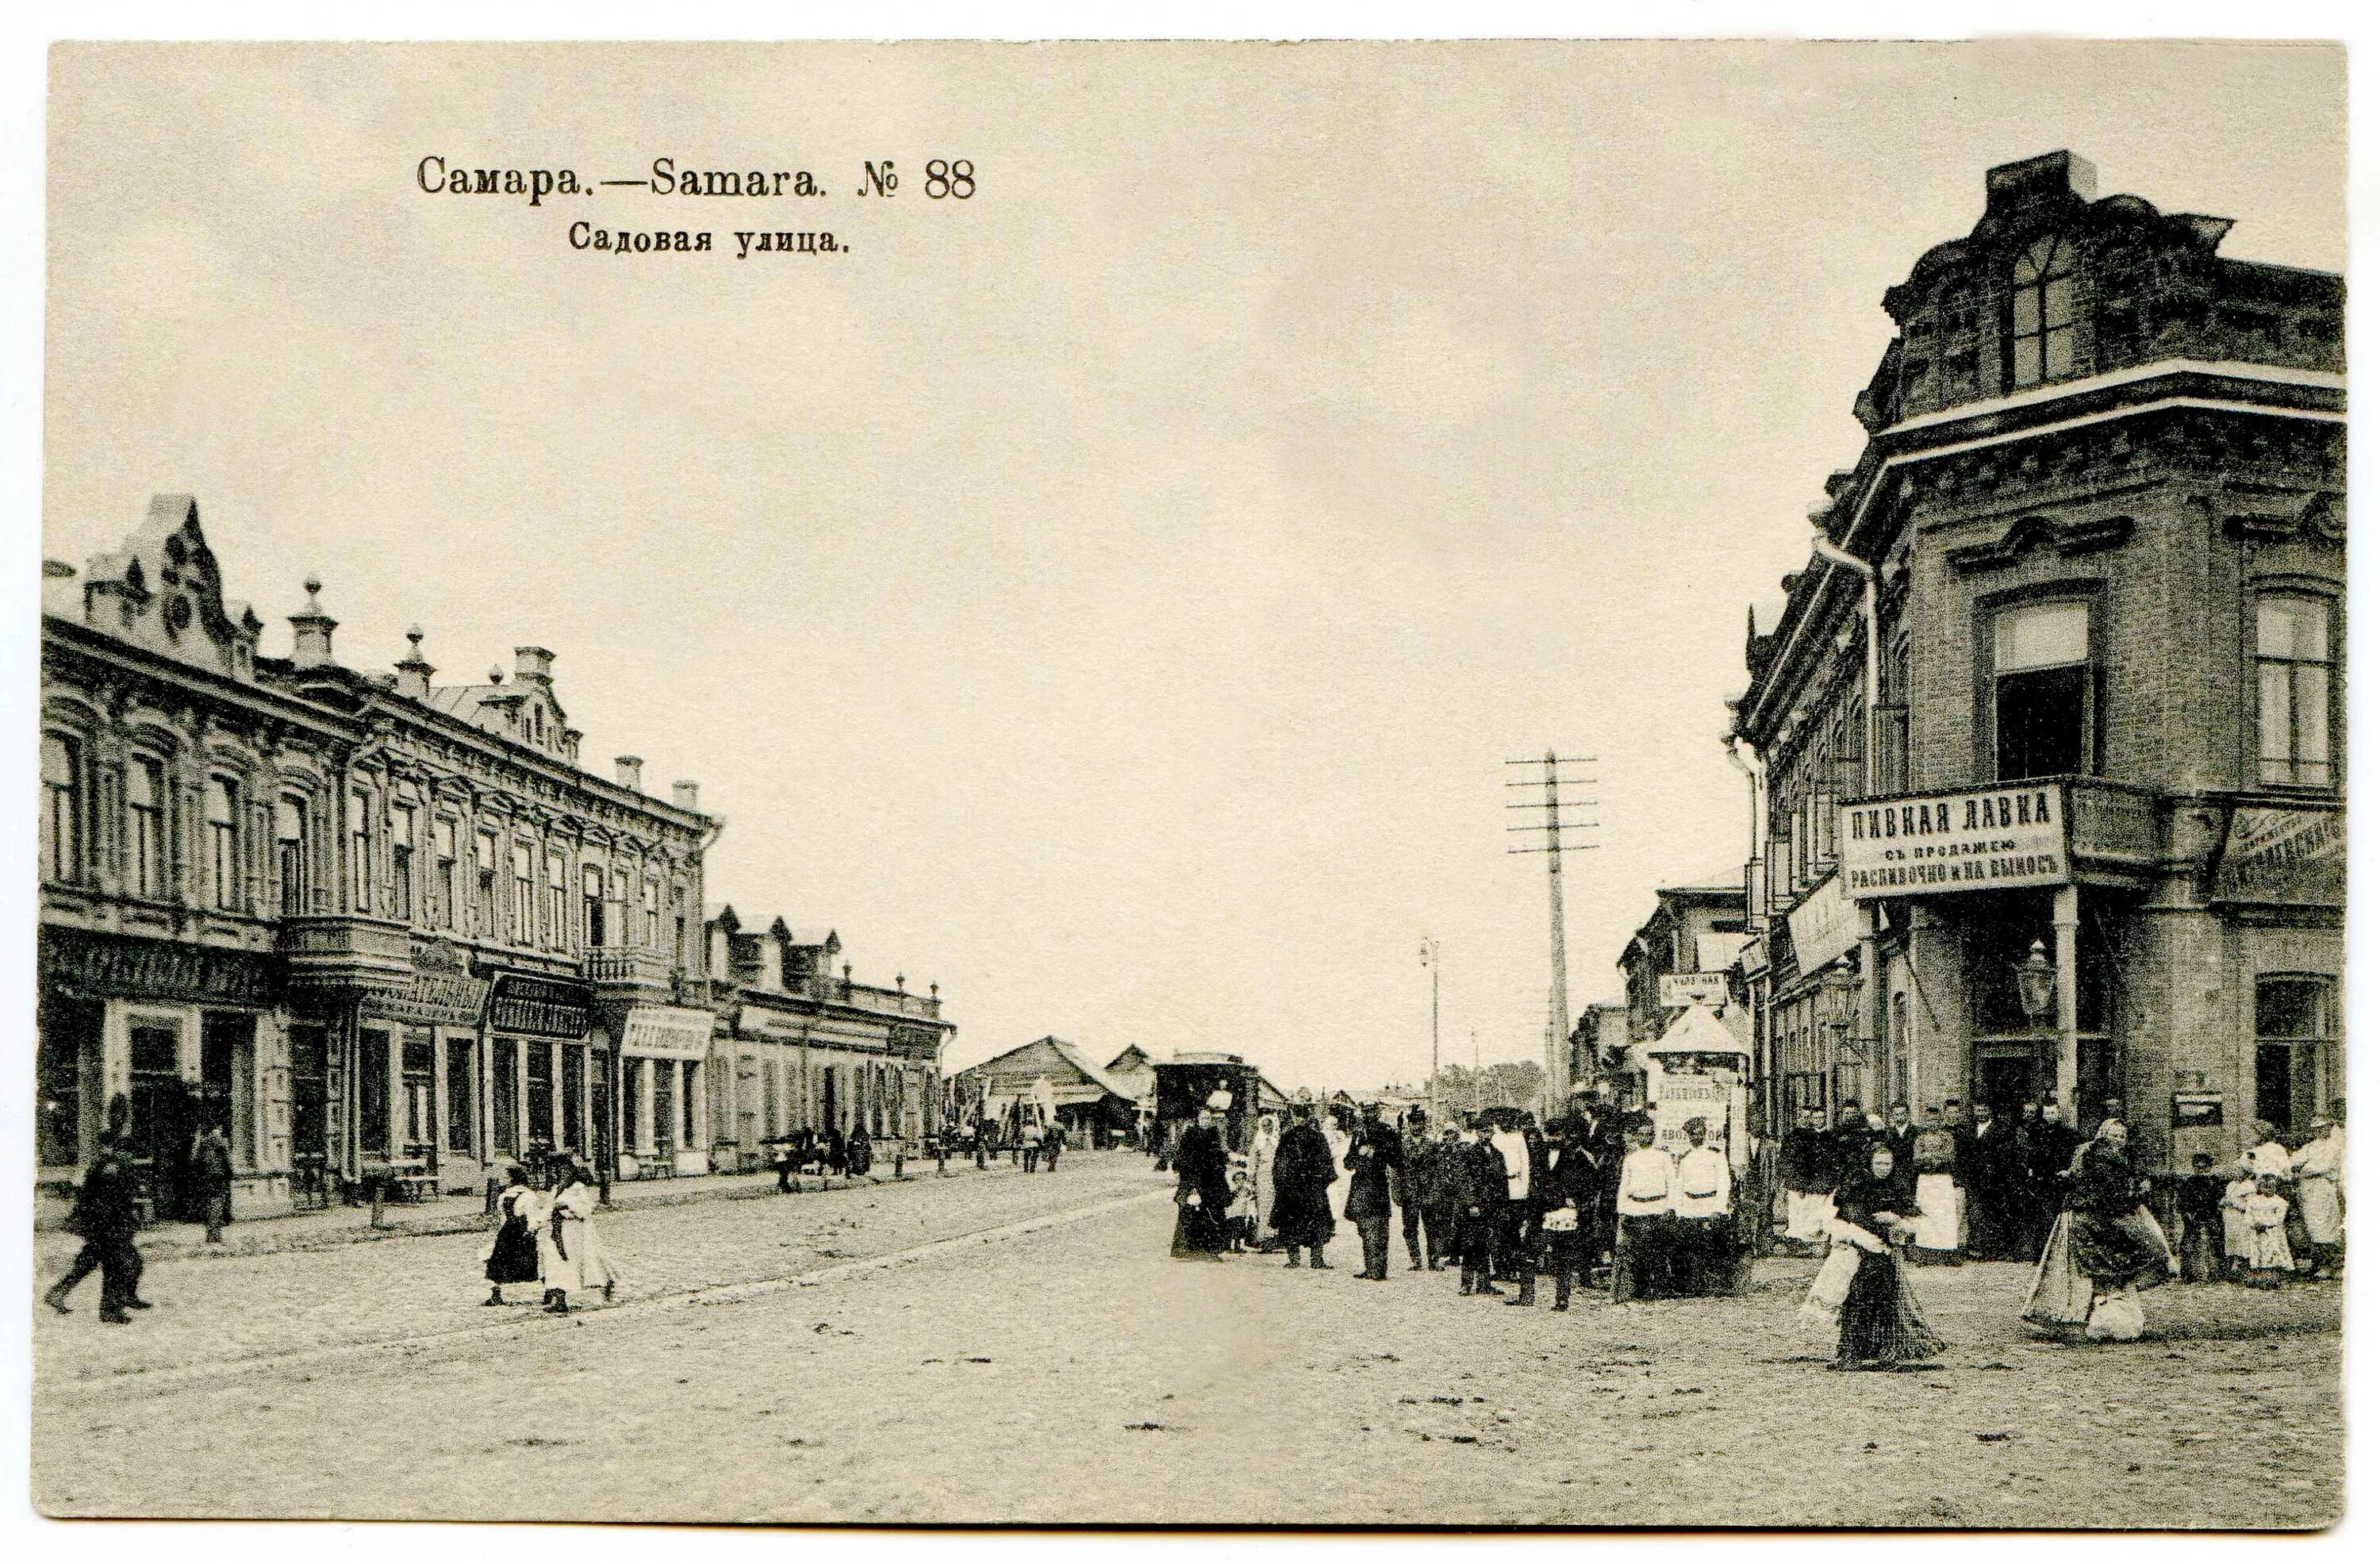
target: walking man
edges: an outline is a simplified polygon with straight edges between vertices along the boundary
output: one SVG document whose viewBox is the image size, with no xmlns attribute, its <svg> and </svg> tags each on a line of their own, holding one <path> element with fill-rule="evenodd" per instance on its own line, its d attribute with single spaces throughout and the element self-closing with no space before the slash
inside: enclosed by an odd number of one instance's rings
<svg viewBox="0 0 2380 1564">
<path fill-rule="evenodd" d="M 1020 1135 L 1023 1171 L 1027 1174 L 1036 1173 L 1041 1154 L 1044 1133 L 1038 1120 L 1028 1118 L 1024 1124 Z"/>
<path fill-rule="evenodd" d="M 228 1144 L 220 1123 L 211 1122 L 200 1136 L 192 1153 L 191 1168 L 195 1188 L 200 1202 L 206 1243 L 220 1244 L 224 1228 L 229 1220 L 232 1185 L 232 1162 Z"/>
<path fill-rule="evenodd" d="M 1052 1122 L 1045 1133 L 1043 1139 L 1042 1151 L 1046 1170 L 1051 1173 L 1056 1171 L 1060 1155 L 1067 1143 L 1067 1134 L 1062 1122 Z"/>
<path fill-rule="evenodd" d="M 133 1240 L 140 1226 L 135 1169 L 120 1141 L 111 1133 L 103 1137 L 67 1220 L 67 1230 L 83 1239 L 83 1246 L 69 1270 L 43 1294 L 46 1302 L 60 1314 L 71 1313 L 67 1299 L 76 1286 L 95 1269 L 102 1274 L 100 1319 L 105 1324 L 130 1324 L 128 1310 L 151 1307 L 136 1294 L 143 1265 Z"/>
<path fill-rule="evenodd" d="M 1554 1279 L 1556 1312 L 1568 1311 L 1573 1277 L 1580 1273 L 1585 1242 L 1590 1225 L 1586 1214 L 1600 1180 L 1585 1146 L 1589 1128 L 1584 1117 L 1571 1117 L 1554 1121 L 1541 1202 L 1547 1253 Z"/>
<path fill-rule="evenodd" d="M 1390 1181 L 1402 1160 L 1401 1141 L 1380 1119 L 1378 1104 L 1367 1104 L 1350 1142 L 1343 1164 L 1351 1178 L 1343 1213 L 1358 1231 L 1364 1255 L 1359 1279 L 1385 1280 L 1391 1207 Z"/>
<path fill-rule="evenodd" d="M 1462 1290 L 1463 1295 L 1502 1296 L 1493 1283 L 1497 1227 L 1505 1191 L 1504 1167 L 1478 1117 L 1475 1116 L 1466 1122 L 1465 1138 L 1452 1158 L 1452 1180 L 1458 1204 L 1457 1232 L 1462 1262 Z"/>
<path fill-rule="evenodd" d="M 1311 1268 L 1330 1269 L 1323 1254 L 1334 1226 L 1328 1190 L 1337 1177 L 1328 1140 L 1315 1120 L 1315 1111 L 1311 1104 L 1296 1104 L 1293 1123 L 1281 1138 L 1276 1159 L 1272 1222 L 1287 1252 L 1286 1266 L 1296 1267 L 1300 1247 L 1308 1249 Z"/>
</svg>

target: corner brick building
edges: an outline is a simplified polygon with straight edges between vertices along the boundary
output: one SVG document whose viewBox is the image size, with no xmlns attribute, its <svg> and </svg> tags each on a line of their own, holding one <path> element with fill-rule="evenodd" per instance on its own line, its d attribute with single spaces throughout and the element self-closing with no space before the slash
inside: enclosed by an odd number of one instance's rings
<svg viewBox="0 0 2380 1564">
<path fill-rule="evenodd" d="M 1735 735 L 1755 754 L 1762 855 L 1747 874 L 1758 942 L 1748 954 L 1769 1114 L 1812 1105 L 2062 1100 L 2087 1129 L 2116 1098 L 2155 1160 L 2230 1149 L 2256 1117 L 2299 1131 L 2345 1087 L 2338 1026 L 2344 899 L 2345 385 L 2339 278 L 2220 256 L 2227 219 L 2162 213 L 2134 196 L 2096 197 L 2090 165 L 2062 152 L 1992 169 L 1975 229 L 1927 252 L 1883 300 L 1900 330 L 1854 407 L 1870 437 L 1856 467 L 1832 476 L 1812 520 L 1823 535 L 1770 631 L 1751 630 Z"/>
</svg>

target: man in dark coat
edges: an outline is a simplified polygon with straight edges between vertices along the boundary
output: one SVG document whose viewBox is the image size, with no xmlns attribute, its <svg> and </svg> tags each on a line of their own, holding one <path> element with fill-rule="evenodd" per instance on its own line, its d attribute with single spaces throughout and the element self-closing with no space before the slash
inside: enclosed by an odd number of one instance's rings
<svg viewBox="0 0 2380 1564">
<path fill-rule="evenodd" d="M 1880 1137 L 1869 1126 L 1862 1105 L 1847 1098 L 1839 1108 L 1836 1125 L 1830 1132 L 1832 1188 L 1840 1188 L 1847 1183 L 1864 1181 L 1869 1175 L 1871 1152 Z"/>
<path fill-rule="evenodd" d="M 1443 1269 L 1450 1260 L 1460 1269 L 1463 1251 L 1461 1236 L 1462 1210 L 1460 1161 L 1465 1143 L 1459 1130 L 1451 1124 L 1441 1130 L 1438 1139 L 1427 1145 L 1422 1186 L 1430 1269 Z"/>
<path fill-rule="evenodd" d="M 1351 1178 L 1343 1213 L 1357 1230 L 1364 1254 L 1360 1279 L 1385 1280 L 1391 1211 L 1390 1184 L 1403 1162 L 1402 1141 L 1380 1118 L 1378 1104 L 1366 1104 L 1352 1135 L 1343 1164 Z"/>
<path fill-rule="evenodd" d="M 1905 1200 L 1914 1204 L 1916 1175 L 1913 1153 L 1915 1140 L 1920 1129 L 1912 1120 L 1910 1106 L 1904 1102 L 1893 1104 L 1883 1140 L 1894 1152 L 1894 1177 L 1902 1185 Z"/>
<path fill-rule="evenodd" d="M 1220 1261 L 1227 1237 L 1225 1220 L 1230 1202 L 1228 1151 L 1221 1134 L 1222 1112 L 1209 1106 L 1181 1132 L 1174 1148 L 1173 1167 L 1177 1174 L 1177 1221 L 1172 1250 L 1173 1258 Z"/>
<path fill-rule="evenodd" d="M 1967 1197 L 1969 1256 L 1978 1260 L 2022 1259 L 2020 1225 L 2010 1205 L 2021 1152 L 2012 1125 L 1999 1118 L 1990 1102 L 1976 1103 L 1972 1124 L 1958 1133 L 1955 1174 Z"/>
<path fill-rule="evenodd" d="M 101 1139 L 97 1153 L 79 1187 L 67 1223 L 67 1228 L 84 1240 L 82 1249 L 66 1275 L 44 1292 L 45 1301 L 61 1314 L 71 1312 L 66 1300 L 75 1287 L 95 1269 L 102 1273 L 101 1320 L 108 1324 L 129 1324 L 128 1309 L 148 1309 L 150 1304 L 136 1295 L 143 1265 L 134 1241 L 140 1225 L 137 1174 L 122 1141 L 110 1134 Z"/>
<path fill-rule="evenodd" d="M 1329 1187 L 1338 1178 L 1328 1140 L 1317 1123 L 1313 1106 L 1302 1103 L 1294 1106 L 1293 1123 L 1281 1139 L 1274 1165 L 1274 1199 L 1271 1216 L 1272 1227 L 1281 1234 L 1289 1268 L 1297 1266 L 1299 1248 L 1308 1249 L 1311 1268 L 1329 1269 L 1323 1252 L 1335 1227 L 1330 1205 Z"/>
<path fill-rule="evenodd" d="M 1779 1178 L 1787 1196 L 1787 1239 L 1808 1253 L 1824 1245 L 1825 1202 L 1836 1184 L 1834 1157 L 1819 1107 L 1803 1107 L 1798 1123 L 1785 1134 L 1779 1153 Z"/>
<path fill-rule="evenodd" d="M 1573 1279 L 1580 1274 L 1583 1248 L 1589 1228 L 1587 1212 L 1599 1192 L 1600 1180 L 1585 1145 L 1590 1126 L 1585 1115 L 1567 1115 L 1548 1125 L 1549 1142 L 1546 1177 L 1537 1193 L 1548 1258 L 1555 1284 L 1554 1311 L 1567 1311 Z"/>
<path fill-rule="evenodd" d="M 1400 1145 L 1401 1159 L 1392 1190 L 1399 1205 L 1404 1241 L 1412 1270 L 1439 1269 L 1444 1236 L 1431 1222 L 1433 1198 L 1430 1186 L 1434 1176 L 1435 1148 L 1425 1110 L 1417 1106 L 1409 1112 Z"/>
<path fill-rule="evenodd" d="M 1462 1260 L 1462 1294 L 1501 1297 L 1492 1279 L 1498 1228 L 1506 1194 L 1506 1175 L 1501 1158 L 1488 1141 L 1486 1127 L 1477 1115 L 1467 1119 L 1465 1138 L 1451 1159 L 1457 1214 L 1457 1240 Z"/>
<path fill-rule="evenodd" d="M 190 1167 L 195 1191 L 200 1204 L 206 1243 L 221 1243 L 224 1226 L 229 1221 L 233 1176 L 232 1158 L 221 1124 L 212 1122 L 200 1134 L 192 1153 Z"/>
<path fill-rule="evenodd" d="M 2068 1173 L 2083 1141 L 2064 1120 L 2055 1101 L 2043 1104 L 2040 1118 L 2028 1142 L 2029 1187 L 2030 1199 L 2028 1249 L 2034 1256 L 2041 1253 L 2058 1212 L 2064 1208 L 2071 1185 Z"/>
</svg>

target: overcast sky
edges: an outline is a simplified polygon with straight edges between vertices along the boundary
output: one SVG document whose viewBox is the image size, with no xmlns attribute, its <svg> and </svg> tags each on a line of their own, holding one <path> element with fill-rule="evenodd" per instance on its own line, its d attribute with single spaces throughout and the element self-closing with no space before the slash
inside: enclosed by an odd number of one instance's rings
<svg viewBox="0 0 2380 1564">
<path fill-rule="evenodd" d="M 2239 219 L 2226 254 L 2333 270 L 2344 263 L 2343 55 L 2329 49 L 2231 44 L 2228 44 L 61 49 L 53 56 L 44 549 L 75 564 L 121 541 L 155 491 L 192 491 L 233 596 L 253 601 L 275 654 L 316 571 L 347 664 L 384 671 L 418 621 L 441 682 L 477 680 L 521 642 L 545 645 L 591 764 L 636 751 L 654 789 L 688 776 L 730 824 L 708 868 L 712 899 L 839 930 L 861 979 L 941 984 L 958 1066 L 1050 1032 L 1088 1046 L 1240 1050 L 1282 1083 L 1358 1087 L 1425 1072 L 1430 1036 L 1422 935 L 1443 941 L 1447 1057 L 1537 1057 L 1548 984 L 1543 859 L 1506 856 L 1505 760 L 1547 749 L 1598 757 L 1598 830 L 1569 871 L 1572 1000 L 1616 992 L 1612 963 L 1658 886 L 1734 873 L 1746 852 L 1747 793 L 1720 750 L 1750 604 L 1770 623 L 1826 476 L 1861 448 L 1850 407 L 1890 335 L 1877 300 L 1925 249 L 1973 225 L 1988 165 L 2065 146 L 2097 164 L 2101 190 Z M 652 164 L 816 172 L 826 197 L 727 202 L 617 189 L 545 202 L 424 194 L 422 159 L 640 179 Z M 619 257 L 570 248 L 575 221 L 713 231 L 713 254 Z M 735 257 L 735 229 L 832 229 L 848 254 Z M 974 198 L 928 201 L 925 163 L 968 158 Z M 864 159 L 893 160 L 892 200 L 856 197 Z"/>
</svg>

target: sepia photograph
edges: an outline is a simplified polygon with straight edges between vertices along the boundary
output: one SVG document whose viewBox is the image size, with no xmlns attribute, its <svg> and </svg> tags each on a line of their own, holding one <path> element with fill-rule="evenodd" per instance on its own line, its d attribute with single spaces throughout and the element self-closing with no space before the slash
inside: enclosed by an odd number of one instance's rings
<svg viewBox="0 0 2380 1564">
<path fill-rule="evenodd" d="M 1970 42 L 55 43 L 45 57 L 37 311 L 39 636 L 25 623 L 22 1081 L 30 1083 L 30 1499 L 42 1517 L 1048 1527 L 2321 1532 L 2346 1515 L 2349 49 L 2338 42 L 2002 38 Z"/>
</svg>

